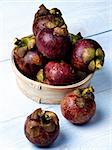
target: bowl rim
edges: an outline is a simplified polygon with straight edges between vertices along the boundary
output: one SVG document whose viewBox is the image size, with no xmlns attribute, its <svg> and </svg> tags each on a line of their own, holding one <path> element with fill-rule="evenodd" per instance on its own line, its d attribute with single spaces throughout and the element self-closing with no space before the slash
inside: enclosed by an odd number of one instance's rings
<svg viewBox="0 0 112 150">
<path fill-rule="evenodd" d="M 90 73 L 87 77 L 79 82 L 69 85 L 60 86 L 50 85 L 36 81 L 33 80 L 29 78 L 24 75 L 18 70 L 14 61 L 13 51 L 12 50 L 11 56 L 11 60 L 12 68 L 15 73 L 18 77 L 22 78 L 27 81 L 34 85 L 39 86 L 39 85 L 46 88 L 58 89 L 62 90 L 60 89 L 68 89 L 80 87 L 82 85 L 86 83 L 90 80 L 91 80 L 92 76 L 93 78 L 94 73 Z"/>
</svg>

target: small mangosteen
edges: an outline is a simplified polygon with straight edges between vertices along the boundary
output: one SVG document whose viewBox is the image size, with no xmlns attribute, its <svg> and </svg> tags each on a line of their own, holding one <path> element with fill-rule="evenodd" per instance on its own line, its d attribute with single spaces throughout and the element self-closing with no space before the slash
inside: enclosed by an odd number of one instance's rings
<svg viewBox="0 0 112 150">
<path fill-rule="evenodd" d="M 81 89 L 77 89 L 72 92 L 67 94 L 64 98 L 61 103 L 61 111 L 64 117 L 70 121 L 71 122 L 75 124 L 79 124 L 79 125 L 83 124 L 87 122 L 94 116 L 96 109 L 96 105 L 94 99 L 93 88 L 91 87 L 87 87 L 89 88 Z"/>
<path fill-rule="evenodd" d="M 59 134 L 59 128 L 60 130 L 59 124 L 59 120 L 57 116 L 54 112 L 48 111 L 44 111 L 40 108 L 36 110 L 32 113 L 32 114 L 27 117 L 24 127 L 24 132 L 28 140 L 32 143 L 40 147 L 45 147 L 49 146 L 55 141 Z"/>
<path fill-rule="evenodd" d="M 105 57 L 104 50 L 103 52 L 101 45 L 100 47 L 99 43 L 91 39 L 80 39 L 82 40 L 78 40 L 73 47 L 73 51 L 71 61 L 72 61 L 72 65 L 78 70 L 81 71 L 90 72 L 88 73 L 93 72 L 96 70 L 101 69 L 104 63 L 104 55 Z"/>
<path fill-rule="evenodd" d="M 53 28 L 58 25 L 58 26 L 62 26 L 64 24 L 64 20 L 63 20 L 61 11 L 59 9 L 55 8 L 49 9 L 51 10 L 47 9 L 43 4 L 38 8 L 40 8 L 35 15 L 33 23 L 33 32 L 35 36 L 38 35 L 39 32 L 45 28 L 49 27 L 50 25 L 50 28 Z"/>
<path fill-rule="evenodd" d="M 36 77 L 37 72 L 38 72 L 41 67 L 43 63 L 43 57 L 40 53 L 40 51 L 39 53 L 35 44 L 35 37 L 33 36 L 27 36 L 29 37 L 25 37 L 21 39 L 17 39 L 15 43 L 16 47 L 15 46 L 14 51 L 13 53 L 15 62 L 18 69 L 26 76 L 32 79 L 35 79 Z"/>
<path fill-rule="evenodd" d="M 53 61 L 49 62 L 47 65 L 46 63 L 45 70 L 45 79 L 44 83 L 48 83 L 54 85 L 63 85 L 74 84 L 72 83 L 76 82 L 75 70 L 68 64 L 64 62 L 56 62 Z"/>
<path fill-rule="evenodd" d="M 46 28 L 40 31 L 40 32 L 36 38 L 36 44 L 38 48 L 39 52 L 41 52 L 43 55 L 44 56 L 53 60 L 54 59 L 59 60 L 64 59 L 66 58 L 68 53 L 71 52 L 72 44 L 70 40 L 70 37 L 69 37 L 66 25 L 64 25 L 60 27 L 56 27 L 52 29 L 50 28 Z"/>
</svg>

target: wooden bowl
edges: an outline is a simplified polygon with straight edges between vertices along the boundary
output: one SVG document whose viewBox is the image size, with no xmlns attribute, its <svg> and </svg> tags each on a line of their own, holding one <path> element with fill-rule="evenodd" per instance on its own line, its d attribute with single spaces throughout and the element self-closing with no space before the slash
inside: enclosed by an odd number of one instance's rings
<svg viewBox="0 0 112 150">
<path fill-rule="evenodd" d="M 39 103 L 57 104 L 59 104 L 65 95 L 67 93 L 72 91 L 77 88 L 81 88 L 88 87 L 90 84 L 90 82 L 93 76 L 93 74 L 89 74 L 85 79 L 77 83 L 71 85 L 61 86 L 56 86 L 44 84 L 30 79 L 23 75 L 17 68 L 15 64 L 13 56 L 13 51 L 12 54 L 11 61 L 13 70 L 16 76 L 16 78 L 17 84 L 19 88 L 22 92 L 22 93 L 31 99 Z"/>
</svg>

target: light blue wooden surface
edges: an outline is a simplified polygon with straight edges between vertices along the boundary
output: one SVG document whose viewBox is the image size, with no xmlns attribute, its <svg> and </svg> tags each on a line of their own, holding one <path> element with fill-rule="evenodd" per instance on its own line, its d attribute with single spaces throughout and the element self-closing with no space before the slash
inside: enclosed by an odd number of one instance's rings
<svg viewBox="0 0 112 150">
<path fill-rule="evenodd" d="M 93 1 L 79 1 L 72 2 L 58 1 L 52 0 L 52 2 L 44 1 L 35 1 L 31 0 L 27 1 L 10 1 L 0 1 L 0 150 L 33 150 L 40 149 L 33 145 L 25 138 L 23 129 L 25 120 L 28 114 L 30 114 L 34 110 L 39 107 L 56 112 L 59 117 L 60 121 L 61 131 L 59 136 L 56 142 L 48 149 L 59 150 L 111 150 L 112 148 L 112 83 L 112 31 L 112 13 L 111 9 L 112 7 L 111 0 Z M 81 30 L 85 37 L 86 36 L 97 34 L 96 36 L 92 36 L 91 38 L 97 40 L 102 46 L 106 54 L 104 67 L 100 71 L 96 72 L 91 84 L 95 87 L 95 93 L 97 108 L 96 114 L 91 121 L 87 124 L 83 126 L 76 126 L 68 122 L 62 115 L 60 110 L 60 106 L 56 105 L 40 105 L 29 99 L 22 94 L 19 90 L 16 84 L 15 76 L 12 70 L 10 60 L 11 51 L 13 47 L 13 37 L 19 37 L 24 36 L 32 32 L 31 27 L 34 13 L 35 13 L 38 5 L 43 2 L 49 7 L 55 6 L 61 8 L 64 14 L 64 17 L 69 26 L 70 31 L 75 33 Z M 103 33 L 105 31 L 109 32 Z"/>
</svg>

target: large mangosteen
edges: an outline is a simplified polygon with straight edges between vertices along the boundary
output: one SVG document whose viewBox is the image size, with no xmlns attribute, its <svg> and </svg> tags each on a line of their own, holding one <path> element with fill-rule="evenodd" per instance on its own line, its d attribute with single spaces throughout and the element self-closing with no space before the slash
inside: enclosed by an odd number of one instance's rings
<svg viewBox="0 0 112 150">
<path fill-rule="evenodd" d="M 36 38 L 36 44 L 38 48 L 38 49 L 42 54 L 48 58 L 52 59 L 56 59 L 57 61 L 57 59 L 61 60 L 62 59 L 66 59 L 67 55 L 71 52 L 71 44 L 72 46 L 70 39 L 70 37 L 69 37 L 66 25 L 62 25 L 64 26 L 53 28 L 54 29 L 46 28 L 41 31 L 40 32 Z"/>
<path fill-rule="evenodd" d="M 61 103 L 61 111 L 64 117 L 70 121 L 71 122 L 75 124 L 79 124 L 79 125 L 83 124 L 87 122 L 94 116 L 96 109 L 96 105 L 94 99 L 93 88 L 91 87 L 87 87 L 89 88 L 81 89 L 77 89 L 72 92 L 67 94 L 64 98 Z"/>
<path fill-rule="evenodd" d="M 104 56 L 105 56 L 104 52 L 98 42 L 95 41 L 90 39 L 82 39 L 80 40 L 79 40 L 75 43 L 73 47 L 73 51 L 71 60 L 73 65 L 77 70 L 82 71 L 89 72 L 89 73 L 99 69 L 102 68 L 102 67 L 104 63 Z"/>
</svg>

